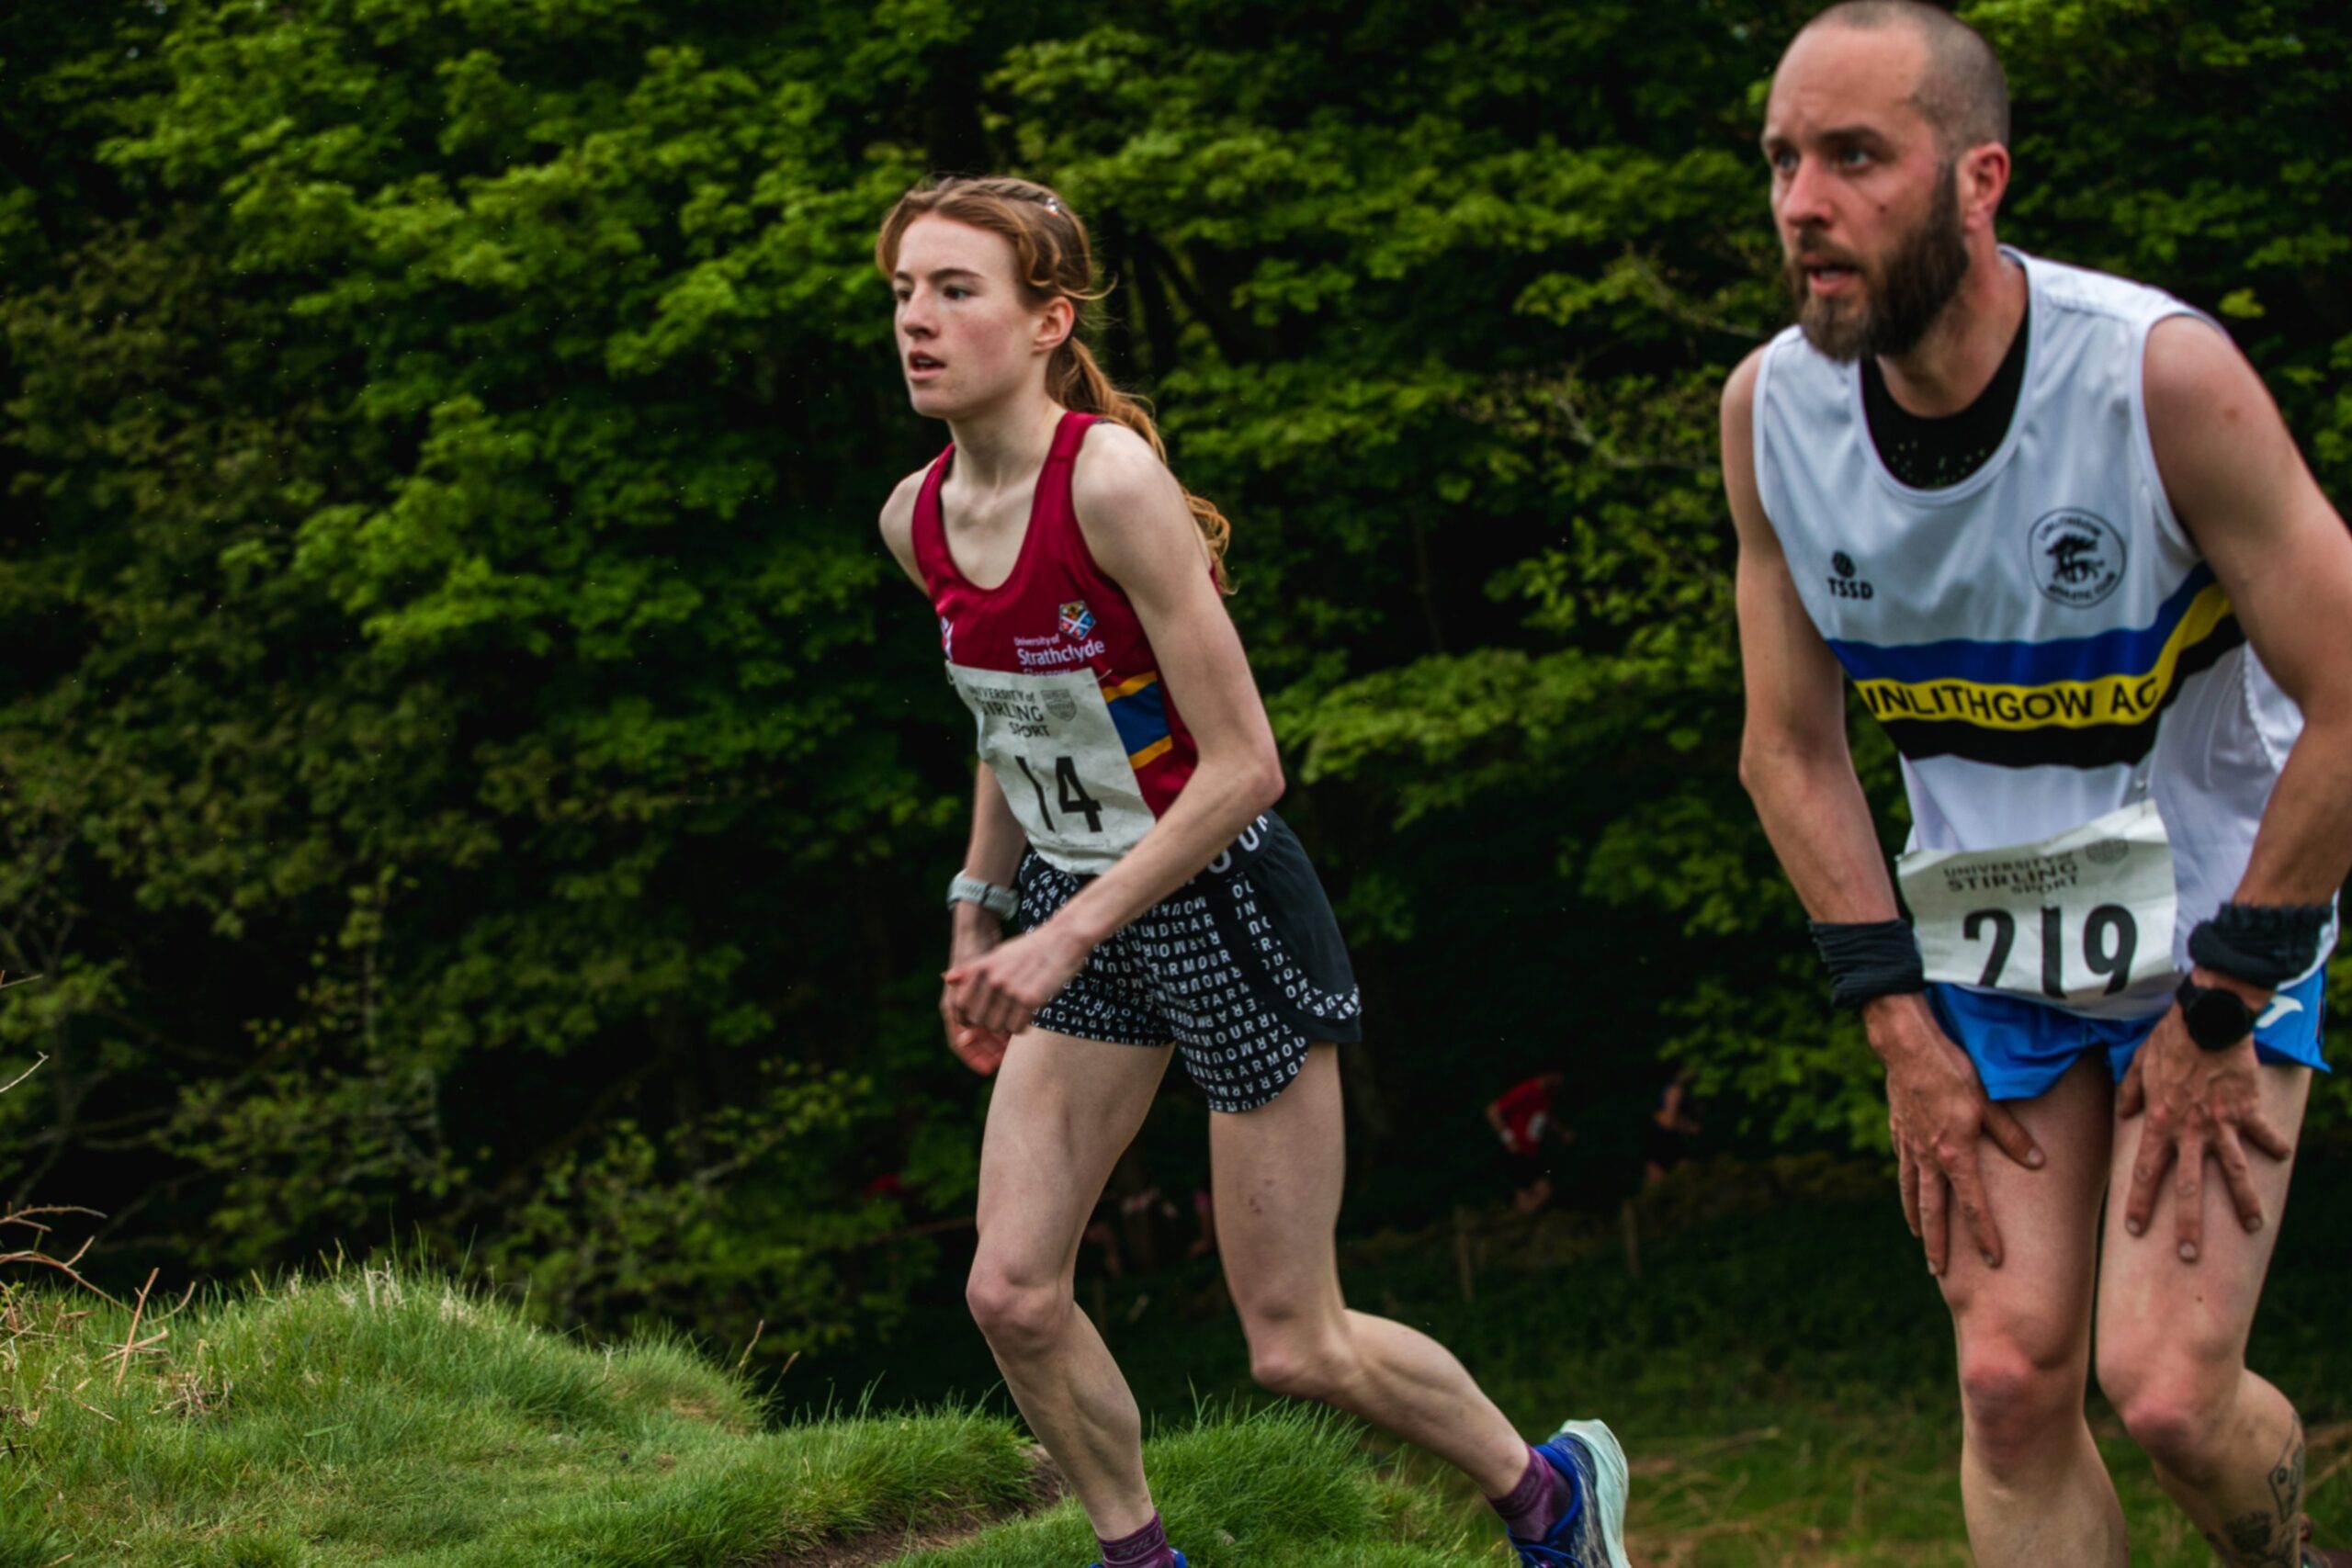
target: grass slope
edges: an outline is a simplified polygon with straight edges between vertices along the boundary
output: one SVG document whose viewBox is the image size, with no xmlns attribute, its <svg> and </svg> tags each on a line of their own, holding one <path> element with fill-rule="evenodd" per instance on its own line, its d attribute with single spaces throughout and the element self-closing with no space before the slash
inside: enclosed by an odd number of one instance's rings
<svg viewBox="0 0 2352 1568">
<path fill-rule="evenodd" d="M 1404 1483 L 1378 1470 L 1354 1426 L 1306 1406 L 1285 1404 L 1249 1411 L 1201 1416 L 1193 1425 L 1163 1433 L 1146 1443 L 1146 1465 L 1171 1540 L 1200 1568 L 1495 1568 L 1499 1534 L 1490 1517 L 1464 1521 L 1434 1489 Z M 995 1526 L 948 1550 L 913 1553 L 900 1560 L 901 1568 L 1076 1568 L 1099 1555 L 1085 1518 L 1071 1500 L 1047 1513 Z"/>
<path fill-rule="evenodd" d="M 872 1419 L 833 1418 L 772 1432 L 743 1384 L 673 1341 L 599 1350 L 533 1329 L 509 1310 L 435 1279 L 356 1267 L 195 1304 L 159 1325 L 169 1337 L 121 1366 L 129 1314 L 18 1288 L 0 1307 L 0 1568 L 42 1568 L 59 1559 L 133 1568 L 333 1568 L 339 1564 L 579 1568 L 763 1562 L 792 1548 L 957 1512 L 975 1515 L 1020 1501 L 1030 1472 L 1010 1421 L 958 1412 Z"/>
<path fill-rule="evenodd" d="M 0 1568 L 108 1563 L 129 1568 L 702 1568 L 825 1560 L 825 1544 L 976 1527 L 1025 1503 L 1033 1470 L 1012 1421 L 956 1409 L 920 1415 L 828 1416 L 775 1429 L 743 1382 L 673 1340 L 599 1349 L 532 1328 L 507 1307 L 424 1272 L 354 1266 L 223 1294 L 140 1327 L 132 1355 L 130 1314 L 96 1301 L 22 1287 L 0 1292 Z M 1468 1542 L 1440 1495 L 1379 1475 L 1354 1427 L 1293 1405 L 1250 1415 L 1202 1415 L 1148 1450 L 1168 1518 L 1192 1542 L 1196 1567 L 1466 1568 L 1489 1562 L 1484 1536 Z M 956 1568 L 1077 1567 L 1094 1554 L 1084 1517 L 1069 1502 L 945 1551 L 906 1559 Z"/>
<path fill-rule="evenodd" d="M 267 1288 L 225 1292 L 139 1329 L 143 1349 L 123 1359 L 130 1314 L 85 1297 L 0 1289 L 0 1568 L 268 1568 L 368 1562 L 398 1568 L 723 1568 L 823 1559 L 823 1543 L 975 1527 L 952 1547 L 904 1551 L 903 1568 L 1080 1568 L 1093 1544 L 1075 1504 L 987 1525 L 1023 1501 L 1030 1472 L 1012 1417 L 951 1404 L 927 1414 L 824 1416 L 778 1427 L 745 1382 L 673 1340 L 602 1348 L 534 1330 L 507 1307 L 426 1273 L 350 1267 Z M 1882 1567 L 1967 1562 L 1959 1513 L 1951 1342 L 1932 1287 L 1877 1179 L 1787 1168 L 1703 1172 L 1656 1201 L 1640 1280 L 1629 1277 L 1611 1223 L 1560 1215 L 1492 1238 L 1466 1303 L 1447 1235 L 1387 1237 L 1351 1248 L 1350 1291 L 1359 1303 L 1427 1328 L 1454 1348 L 1532 1434 L 1566 1414 L 1603 1414 L 1626 1439 L 1635 1468 L 1633 1543 L 1643 1568 Z M 1108 1295 L 1107 1332 L 1156 1430 L 1146 1459 L 1172 1534 L 1198 1568 L 1499 1568 L 1492 1516 L 1435 1461 L 1301 1406 L 1251 1401 L 1241 1340 L 1205 1269 L 1128 1281 Z M 2312 1510 L 2328 1540 L 2352 1540 L 2352 1352 L 2340 1305 L 2352 1292 L 2352 1158 L 2308 1149 L 2254 1345 L 2254 1363 L 2300 1399 L 2312 1427 Z M 2134 1562 L 2174 1568 L 2211 1562 L 2097 1397 L 2091 1409 L 2132 1528 Z M 968 1323 L 938 1323 L 901 1339 L 894 1401 L 990 1385 Z"/>
</svg>

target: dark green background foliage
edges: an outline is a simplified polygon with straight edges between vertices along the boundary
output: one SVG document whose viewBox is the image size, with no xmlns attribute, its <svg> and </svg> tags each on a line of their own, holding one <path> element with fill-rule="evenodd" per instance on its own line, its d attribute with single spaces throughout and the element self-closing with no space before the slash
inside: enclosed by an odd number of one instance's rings
<svg viewBox="0 0 2352 1568">
<path fill-rule="evenodd" d="M 879 502 L 944 436 L 906 412 L 869 244 L 888 200 L 929 169 L 1018 171 L 1054 182 L 1091 221 L 1112 281 L 1102 339 L 1115 373 L 1158 398 L 1182 475 L 1237 519 L 1235 608 L 1286 746 L 1290 800 L 1355 941 L 1376 1024 L 1353 1069 L 1361 1214 L 1408 1215 L 1400 1170 L 1476 1171 L 1485 1097 L 1551 1058 L 1631 1103 L 1679 1055 L 1760 1138 L 1883 1138 L 1859 1038 L 1828 1016 L 1788 897 L 1736 782 L 1736 670 L 1713 429 L 1721 376 L 1782 319 L 1755 136 L 1770 62 L 1805 7 L 1761 1 L 947 5 L 946 0 L 113 0 L 0 16 L 0 965 L 46 976 L 0 1007 L 5 1062 L 51 1061 L 0 1107 L 6 1194 L 104 1207 L 107 1267 L 233 1270 L 396 1235 L 463 1247 L 567 1321 L 661 1314 L 808 1347 L 889 1319 L 928 1254 L 873 1238 L 967 1203 L 980 1092 L 940 1048 L 931 1010 L 968 784 L 968 730 L 939 677 L 925 611 L 875 545 Z M 2011 238 L 2163 284 L 2229 318 L 2335 493 L 2352 489 L 2351 26 L 2335 5 L 1986 0 L 1969 10 L 2006 51 L 2020 96 Z M 1606 1021 L 1569 1022 L 1562 984 L 1614 993 Z M 1889 753 L 1865 727 L 1864 773 L 1893 801 Z M 894 1171 L 918 1201 L 867 1195 Z"/>
</svg>

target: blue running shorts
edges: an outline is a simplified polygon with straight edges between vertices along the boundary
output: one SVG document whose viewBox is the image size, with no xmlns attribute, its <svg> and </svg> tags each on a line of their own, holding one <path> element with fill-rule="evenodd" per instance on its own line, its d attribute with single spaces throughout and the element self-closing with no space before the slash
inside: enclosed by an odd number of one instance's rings
<svg viewBox="0 0 2352 1568">
<path fill-rule="evenodd" d="M 2103 1051 L 2113 1077 L 2120 1084 L 2137 1052 L 2163 1016 L 2132 1020 L 2095 1020 L 2008 995 L 1977 991 L 1945 983 L 1932 983 L 1928 997 L 1939 1023 L 1973 1060 L 1989 1097 L 1996 1100 L 2032 1100 L 2048 1092 L 2085 1053 Z M 2328 1072 L 2319 1043 L 2324 1004 L 2325 966 L 2274 995 L 2274 1009 L 2280 998 L 2298 1004 L 2255 1031 L 2258 1060 L 2272 1065 L 2300 1065 Z"/>
</svg>

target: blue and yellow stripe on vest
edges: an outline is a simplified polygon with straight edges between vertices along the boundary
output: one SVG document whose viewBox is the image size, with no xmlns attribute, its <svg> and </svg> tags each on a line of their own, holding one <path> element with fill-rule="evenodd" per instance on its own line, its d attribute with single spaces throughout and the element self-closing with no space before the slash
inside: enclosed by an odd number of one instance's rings
<svg viewBox="0 0 2352 1568">
<path fill-rule="evenodd" d="M 1173 742 L 1167 716 L 1164 695 L 1156 671 L 1149 671 L 1101 689 L 1133 769 L 1139 770 L 1170 750 Z"/>
<path fill-rule="evenodd" d="M 2207 565 L 2199 564 L 2165 603 L 2149 626 L 2039 642 L 1980 642 L 1962 638 L 1891 648 L 1833 638 L 1828 645 L 1903 754 L 1913 759 L 1947 754 L 1995 765 L 2098 767 L 2138 762 L 2154 746 L 2158 721 L 2185 682 L 2244 643 L 2244 635 L 2226 593 Z"/>
</svg>

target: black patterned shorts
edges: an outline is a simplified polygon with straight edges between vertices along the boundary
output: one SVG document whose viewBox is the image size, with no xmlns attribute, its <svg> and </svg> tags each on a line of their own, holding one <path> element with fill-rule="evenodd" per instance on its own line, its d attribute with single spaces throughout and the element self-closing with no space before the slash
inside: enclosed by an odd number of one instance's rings
<svg viewBox="0 0 2352 1568">
<path fill-rule="evenodd" d="M 1105 1043 L 1157 1046 L 1174 1042 L 1213 1110 L 1238 1113 L 1265 1104 L 1286 1088 L 1305 1064 L 1310 1043 L 1354 1043 L 1362 1038 L 1359 992 L 1335 917 L 1303 849 L 1286 825 L 1271 812 L 1261 817 L 1217 862 L 1095 948 L 1080 974 L 1035 1017 L 1036 1026 L 1069 1036 Z M 1022 863 L 1020 923 L 1024 931 L 1044 922 L 1088 881 L 1049 864 L 1033 852 Z"/>
</svg>

